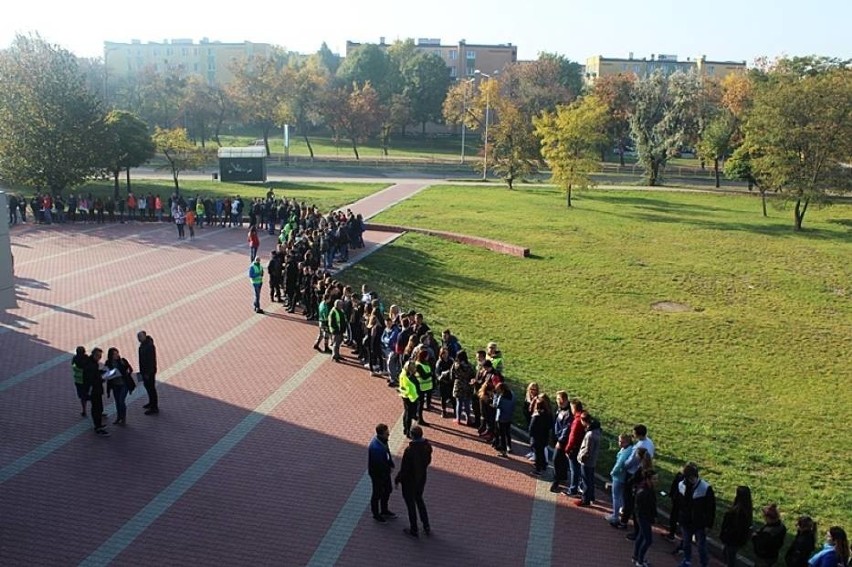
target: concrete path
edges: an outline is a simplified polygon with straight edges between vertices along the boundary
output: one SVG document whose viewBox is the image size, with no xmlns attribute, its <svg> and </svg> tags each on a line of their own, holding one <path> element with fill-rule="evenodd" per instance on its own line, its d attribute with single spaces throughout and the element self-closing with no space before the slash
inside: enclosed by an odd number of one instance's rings
<svg viewBox="0 0 852 567">
<path fill-rule="evenodd" d="M 379 420 L 393 427 L 392 445 L 398 456 L 404 446 L 400 425 L 401 404 L 396 393 L 349 358 L 340 365 L 311 349 L 316 325 L 264 301 L 265 317 L 253 314 L 244 229 L 203 228 L 194 241 L 178 241 L 172 225 L 118 224 L 12 228 L 20 308 L 0 314 L 0 566 L 131 565 L 366 565 L 629 566 L 632 545 L 603 521 L 603 506 L 577 510 L 566 497 L 549 494 L 546 483 L 531 478 L 520 442 L 510 458 L 500 458 L 470 430 L 432 413 L 426 434 L 436 448 L 426 496 L 435 534 L 416 542 L 402 534 L 404 506 L 399 492 L 392 494 L 391 507 L 402 517 L 385 525 L 376 524 L 368 513 L 369 483 L 365 477 L 366 447 Z M 135 331 L 145 328 L 158 347 L 161 414 L 144 416 L 145 393 L 141 386 L 129 399 L 127 427 L 111 426 L 109 439 L 93 435 L 89 420 L 80 417 L 69 362 L 75 346 L 117 348 L 137 366 Z M 413 181 L 384 190 L 351 207 L 367 217 L 422 189 L 426 183 Z M 656 539 L 650 559 L 655 566 L 675 565 L 670 543 Z M 364 255 L 381 246 L 390 235 L 367 232 Z M 270 251 L 274 239 L 262 234 L 261 254 Z M 108 400 L 109 423 L 114 419 L 112 402 Z"/>
</svg>

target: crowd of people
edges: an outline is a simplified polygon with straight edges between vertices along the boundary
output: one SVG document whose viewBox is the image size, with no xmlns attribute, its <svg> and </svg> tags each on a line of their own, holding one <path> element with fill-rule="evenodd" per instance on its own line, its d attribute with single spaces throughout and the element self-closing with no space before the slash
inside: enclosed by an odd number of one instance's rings
<svg viewBox="0 0 852 567">
<path fill-rule="evenodd" d="M 103 420 L 107 415 L 104 411 L 104 396 L 114 399 L 116 417 L 113 425 L 125 426 L 127 422 L 127 396 L 135 390 L 137 383 L 133 375 L 133 368 L 116 347 L 109 347 L 105 360 L 102 348 L 96 347 L 89 353 L 84 346 L 78 346 L 71 362 L 72 374 L 78 399 L 81 405 L 81 417 L 91 416 L 94 434 L 107 438 L 110 434 Z M 138 357 L 139 365 L 138 377 L 147 392 L 148 401 L 143 407 L 145 415 L 155 415 L 159 413 L 159 401 L 156 386 L 157 360 L 156 349 L 152 337 L 145 331 L 139 331 L 136 336 L 139 343 Z"/>
</svg>

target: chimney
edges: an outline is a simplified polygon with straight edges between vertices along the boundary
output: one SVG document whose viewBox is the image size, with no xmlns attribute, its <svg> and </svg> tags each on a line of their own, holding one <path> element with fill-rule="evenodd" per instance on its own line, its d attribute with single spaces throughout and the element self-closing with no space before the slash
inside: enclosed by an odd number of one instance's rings
<svg viewBox="0 0 852 567">
<path fill-rule="evenodd" d="M 632 51 L 630 53 L 629 51 L 629 55 L 628 59 L 630 60 L 633 60 L 634 54 Z"/>
</svg>

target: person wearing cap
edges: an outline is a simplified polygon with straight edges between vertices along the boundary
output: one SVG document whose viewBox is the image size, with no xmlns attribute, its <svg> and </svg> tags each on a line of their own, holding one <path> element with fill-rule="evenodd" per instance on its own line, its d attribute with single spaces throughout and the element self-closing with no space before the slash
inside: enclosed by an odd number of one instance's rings
<svg viewBox="0 0 852 567">
<path fill-rule="evenodd" d="M 264 312 L 260 307 L 260 297 L 263 280 L 264 272 L 263 268 L 260 263 L 260 259 L 258 256 L 254 256 L 248 271 L 248 275 L 253 286 L 254 292 L 254 313 L 263 314 Z"/>
<path fill-rule="evenodd" d="M 754 553 L 754 567 L 773 567 L 777 562 L 780 550 L 784 546 L 787 529 L 782 521 L 776 504 L 772 503 L 764 507 L 762 511 L 765 524 L 752 535 L 752 545 Z"/>
<path fill-rule="evenodd" d="M 681 567 L 689 567 L 691 563 L 693 537 L 697 547 L 701 567 L 707 567 L 709 559 L 706 540 L 708 531 L 712 529 L 715 521 L 716 505 L 714 492 L 711 485 L 699 477 L 698 467 L 693 463 L 687 463 L 683 469 L 684 480 L 677 486 L 681 499 L 679 515 L 679 521 L 681 525 L 684 557 Z"/>
</svg>

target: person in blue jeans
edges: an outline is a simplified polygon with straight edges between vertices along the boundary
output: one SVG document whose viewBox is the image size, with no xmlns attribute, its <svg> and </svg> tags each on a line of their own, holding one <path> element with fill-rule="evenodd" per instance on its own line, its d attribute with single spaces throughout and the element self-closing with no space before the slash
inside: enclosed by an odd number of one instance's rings
<svg viewBox="0 0 852 567">
<path fill-rule="evenodd" d="M 713 527 L 715 520 L 716 503 L 712 486 L 699 477 L 698 467 L 693 463 L 687 463 L 683 470 L 684 479 L 678 486 L 678 490 L 681 497 L 681 506 L 678 517 L 682 527 L 682 537 L 684 557 L 681 567 L 690 567 L 692 558 L 692 543 L 694 538 L 698 550 L 698 554 L 701 567 L 707 567 L 709 562 L 706 540 L 706 532 Z"/>
<path fill-rule="evenodd" d="M 657 506 L 655 490 L 656 478 L 656 472 L 652 470 L 640 471 L 642 478 L 636 488 L 635 501 L 635 509 L 638 528 L 638 534 L 634 544 L 633 563 L 635 567 L 650 567 L 645 558 L 652 541 L 652 526 L 655 520 Z"/>
<path fill-rule="evenodd" d="M 127 377 L 131 377 L 132 373 L 132 368 L 126 359 L 122 358 L 117 348 L 113 347 L 108 349 L 107 358 L 104 365 L 107 369 L 115 371 L 112 376 L 108 379 L 107 386 L 107 393 L 112 395 L 115 401 L 116 411 L 116 419 L 113 425 L 125 425 L 127 409 L 126 402 L 126 398 L 129 392 Z"/>
</svg>

